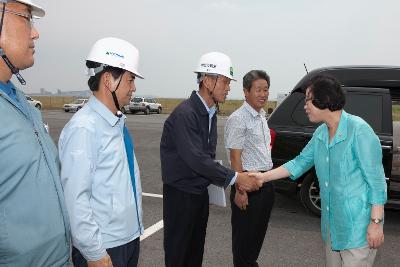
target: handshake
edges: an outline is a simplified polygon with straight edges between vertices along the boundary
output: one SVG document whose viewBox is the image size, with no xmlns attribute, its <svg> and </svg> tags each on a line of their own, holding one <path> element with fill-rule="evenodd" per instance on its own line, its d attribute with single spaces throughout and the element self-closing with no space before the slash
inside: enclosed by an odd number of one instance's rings
<svg viewBox="0 0 400 267">
<path fill-rule="evenodd" d="M 260 186 L 261 188 L 264 182 L 265 182 L 259 174 L 253 173 L 244 172 L 242 173 L 238 173 L 238 175 L 236 179 L 236 187 L 240 190 L 249 192 L 259 190 Z"/>
</svg>

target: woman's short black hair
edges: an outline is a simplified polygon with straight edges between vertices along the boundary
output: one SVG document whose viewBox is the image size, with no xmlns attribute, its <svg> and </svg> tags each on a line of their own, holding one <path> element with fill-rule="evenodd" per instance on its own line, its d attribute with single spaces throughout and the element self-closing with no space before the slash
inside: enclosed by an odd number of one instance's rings
<svg viewBox="0 0 400 267">
<path fill-rule="evenodd" d="M 336 78 L 330 75 L 325 74 L 321 74 L 313 77 L 308 83 L 306 88 L 309 88 L 312 96 L 312 101 L 313 105 L 320 109 L 324 109 L 328 108 L 331 111 L 335 111 L 343 109 L 345 102 L 345 96 L 340 83 Z"/>
<path fill-rule="evenodd" d="M 88 81 L 88 85 L 90 90 L 93 91 L 97 91 L 99 88 L 99 84 L 101 77 L 105 72 L 110 72 L 114 79 L 115 79 L 119 78 L 124 72 L 124 70 L 120 68 L 108 66 L 106 66 L 103 70 L 95 75 L 96 76 L 91 76 Z M 86 61 L 86 66 L 89 68 L 96 68 L 101 66 L 101 63 L 90 61 Z"/>
</svg>

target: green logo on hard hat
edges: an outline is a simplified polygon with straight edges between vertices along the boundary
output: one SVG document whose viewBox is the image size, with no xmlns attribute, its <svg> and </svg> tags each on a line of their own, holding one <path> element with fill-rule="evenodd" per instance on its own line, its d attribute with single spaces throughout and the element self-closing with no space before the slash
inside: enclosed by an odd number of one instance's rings
<svg viewBox="0 0 400 267">
<path fill-rule="evenodd" d="M 230 67 L 230 75 L 233 76 L 233 67 Z"/>
</svg>

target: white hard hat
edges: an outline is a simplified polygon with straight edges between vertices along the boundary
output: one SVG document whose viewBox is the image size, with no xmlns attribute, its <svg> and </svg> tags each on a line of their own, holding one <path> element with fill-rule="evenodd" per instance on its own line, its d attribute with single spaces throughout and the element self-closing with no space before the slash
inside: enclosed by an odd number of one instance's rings
<svg viewBox="0 0 400 267">
<path fill-rule="evenodd" d="M 197 69 L 193 72 L 198 73 L 202 73 L 217 74 L 222 75 L 232 80 L 236 81 L 233 76 L 233 69 L 231 59 L 226 55 L 222 53 L 218 52 L 211 52 L 201 56 L 197 66 Z"/>
<path fill-rule="evenodd" d="M 98 40 L 92 47 L 86 60 L 103 64 L 109 66 L 120 68 L 132 72 L 136 76 L 143 79 L 143 76 L 138 72 L 139 58 L 139 52 L 137 48 L 128 42 L 124 40 L 117 38 L 109 37 Z M 102 70 L 104 66 L 98 71 L 95 69 L 89 69 L 89 71 L 93 77 L 97 72 Z"/>
<path fill-rule="evenodd" d="M 36 17 L 41 17 L 45 16 L 45 12 L 43 8 L 31 2 L 33 1 L 30 0 L 1 0 L 0 2 L 5 2 L 5 3 L 9 2 L 13 2 L 13 1 L 21 3 L 26 5 L 31 8 L 31 14 Z"/>
</svg>

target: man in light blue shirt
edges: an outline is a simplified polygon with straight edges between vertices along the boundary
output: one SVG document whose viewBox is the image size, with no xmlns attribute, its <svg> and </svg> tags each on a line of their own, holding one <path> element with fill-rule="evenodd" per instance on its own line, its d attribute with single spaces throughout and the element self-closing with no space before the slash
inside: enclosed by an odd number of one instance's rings
<svg viewBox="0 0 400 267">
<path fill-rule="evenodd" d="M 125 124 L 126 117 L 120 112 L 120 108 L 128 104 L 133 94 L 136 90 L 134 82 L 136 77 L 143 78 L 137 71 L 139 57 L 137 49 L 132 45 L 123 40 L 115 38 L 104 38 L 95 43 L 87 59 L 86 63 L 90 77 L 88 83 L 93 95 L 85 106 L 76 113 L 64 128 L 61 134 L 59 142 L 60 157 L 62 164 L 61 176 L 68 212 L 70 217 L 73 246 L 72 256 L 75 267 L 84 266 L 111 266 L 118 267 L 137 266 L 140 246 L 139 237 L 143 233 L 140 173 L 133 148 L 133 143 Z"/>
<path fill-rule="evenodd" d="M 35 42 L 40 35 L 32 23 L 32 16 L 41 17 L 45 16 L 45 11 L 28 0 L 20 0 L 12 1 L 0 0 L 0 172 L 0 266 L 11 266 L 15 267 L 36 266 L 46 267 L 53 266 L 68 266 L 70 247 L 69 222 L 60 179 L 58 155 L 54 144 L 50 136 L 44 127 L 40 112 L 26 101 L 25 94 L 11 82 L 11 78 L 14 74 L 21 84 L 26 84 L 19 71 L 32 67 L 34 63 L 34 50 Z"/>
</svg>

